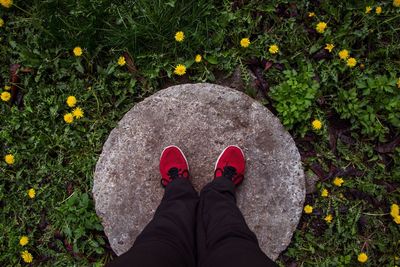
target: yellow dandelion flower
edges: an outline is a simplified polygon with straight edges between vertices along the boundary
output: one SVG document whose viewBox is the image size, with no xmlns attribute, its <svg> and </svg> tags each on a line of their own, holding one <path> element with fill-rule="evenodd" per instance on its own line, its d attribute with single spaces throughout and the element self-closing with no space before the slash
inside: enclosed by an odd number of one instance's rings
<svg viewBox="0 0 400 267">
<path fill-rule="evenodd" d="M 13 0 L 0 0 L 0 4 L 4 7 L 6 8 L 10 8 L 12 6 L 13 2 Z"/>
<path fill-rule="evenodd" d="M 377 6 L 375 10 L 376 14 L 380 15 L 382 12 L 382 7 L 378 6 L 378 8 Z"/>
<path fill-rule="evenodd" d="M 399 77 L 396 83 L 398 88 L 400 88 L 400 79 Z"/>
<path fill-rule="evenodd" d="M 271 54 L 275 54 L 278 53 L 279 49 L 279 47 L 275 44 L 274 44 L 269 47 L 269 51 Z"/>
<path fill-rule="evenodd" d="M 249 47 L 250 43 L 251 43 L 249 38 L 242 38 L 240 42 L 240 45 L 245 48 Z"/>
<path fill-rule="evenodd" d="M 73 52 L 76 57 L 80 57 L 81 56 L 83 52 L 81 47 L 78 46 L 74 48 L 73 51 Z"/>
<path fill-rule="evenodd" d="M 315 16 L 316 14 L 313 12 L 308 12 L 308 17 L 310 17 L 310 18 Z"/>
<path fill-rule="evenodd" d="M 4 88 L 4 90 L 8 91 L 11 90 L 11 86 L 7 85 L 5 85 Z"/>
<path fill-rule="evenodd" d="M 349 56 L 349 51 L 345 49 L 344 49 L 340 51 L 339 54 L 339 58 L 343 60 L 347 59 Z"/>
<path fill-rule="evenodd" d="M 400 224 L 400 215 L 399 215 L 395 217 L 394 216 L 394 221 L 396 224 Z"/>
<path fill-rule="evenodd" d="M 79 119 L 83 117 L 84 115 L 84 114 L 83 110 L 79 107 L 75 108 L 72 112 L 73 116 L 77 119 Z"/>
<path fill-rule="evenodd" d="M 351 68 L 355 67 L 357 63 L 357 60 L 354 58 L 352 57 L 348 59 L 347 62 L 347 66 L 349 66 Z"/>
<path fill-rule="evenodd" d="M 334 217 L 330 214 L 328 214 L 324 219 L 327 223 L 331 223 L 331 222 L 333 218 Z"/>
<path fill-rule="evenodd" d="M 175 40 L 178 42 L 183 42 L 183 41 L 185 37 L 184 33 L 183 31 L 180 31 L 176 32 L 175 36 Z"/>
<path fill-rule="evenodd" d="M 76 105 L 77 101 L 76 97 L 74 96 L 68 96 L 66 102 L 69 107 L 74 107 Z"/>
<path fill-rule="evenodd" d="M 202 56 L 199 54 L 198 53 L 195 57 L 195 61 L 196 63 L 200 63 L 202 60 Z"/>
<path fill-rule="evenodd" d="M 335 44 L 327 43 L 324 49 L 329 50 L 327 51 L 332 52 L 332 51 L 335 46 L 333 45 Z"/>
<path fill-rule="evenodd" d="M 1 96 L 1 100 L 5 102 L 9 101 L 11 98 L 11 94 L 8 92 L 2 92 L 0 98 Z"/>
<path fill-rule="evenodd" d="M 371 6 L 367 6 L 365 9 L 365 13 L 368 14 L 372 11 L 372 7 Z"/>
<path fill-rule="evenodd" d="M 316 26 L 316 28 L 315 28 L 318 33 L 324 33 L 327 27 L 327 23 L 323 22 L 319 22 Z"/>
<path fill-rule="evenodd" d="M 400 215 L 399 212 L 399 205 L 398 205 L 394 203 L 391 205 L 391 208 L 390 215 L 393 217 L 399 216 Z"/>
<path fill-rule="evenodd" d="M 3 27 L 4 25 L 4 21 L 1 17 L 0 19 L 0 27 Z"/>
<path fill-rule="evenodd" d="M 340 187 L 341 187 L 344 182 L 344 179 L 340 177 L 335 177 L 334 181 L 333 182 L 334 185 Z"/>
<path fill-rule="evenodd" d="M 304 212 L 307 214 L 311 214 L 313 211 L 313 207 L 309 205 L 306 205 L 304 208 Z"/>
<path fill-rule="evenodd" d="M 21 256 L 24 262 L 27 263 L 31 263 L 33 259 L 33 257 L 31 253 L 30 253 L 26 250 L 22 252 L 21 251 Z"/>
<path fill-rule="evenodd" d="M 181 76 L 185 74 L 186 72 L 186 67 L 184 65 L 180 64 L 178 64 L 175 68 L 174 73 L 177 75 Z"/>
<path fill-rule="evenodd" d="M 36 193 L 34 188 L 30 188 L 32 189 L 29 189 L 27 193 L 30 199 L 31 197 L 31 199 L 35 198 Z"/>
<path fill-rule="evenodd" d="M 118 59 L 118 65 L 120 66 L 124 66 L 126 63 L 125 57 L 124 56 L 120 56 Z"/>
<path fill-rule="evenodd" d="M 315 130 L 320 130 L 322 127 L 322 122 L 320 120 L 316 119 L 313 121 L 312 122 L 312 128 Z"/>
<path fill-rule="evenodd" d="M 366 253 L 360 253 L 358 256 L 358 261 L 362 263 L 365 263 L 368 259 L 368 257 Z"/>
<path fill-rule="evenodd" d="M 14 155 L 10 154 L 7 154 L 4 158 L 5 162 L 9 165 L 13 165 L 15 162 L 15 160 Z"/>
<path fill-rule="evenodd" d="M 328 190 L 324 188 L 321 192 L 321 196 L 324 197 L 328 197 L 329 195 L 329 191 Z"/>
<path fill-rule="evenodd" d="M 21 236 L 20 241 L 19 239 L 19 244 L 22 246 L 24 246 L 28 244 L 29 240 L 28 236 Z"/>
<path fill-rule="evenodd" d="M 398 7 L 400 7 L 400 0 L 393 0 L 393 6 Z"/>
<path fill-rule="evenodd" d="M 73 122 L 74 119 L 73 114 L 69 113 L 68 113 L 64 115 L 64 121 L 69 124 Z"/>
</svg>

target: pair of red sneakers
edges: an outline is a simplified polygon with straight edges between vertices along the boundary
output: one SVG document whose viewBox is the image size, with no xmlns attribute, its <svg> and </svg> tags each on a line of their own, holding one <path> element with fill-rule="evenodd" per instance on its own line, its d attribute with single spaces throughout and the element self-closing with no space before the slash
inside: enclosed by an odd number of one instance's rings
<svg viewBox="0 0 400 267">
<path fill-rule="evenodd" d="M 228 178 L 230 180 L 237 186 L 243 181 L 245 169 L 245 160 L 243 151 L 238 146 L 228 146 L 221 153 L 217 160 L 214 171 L 214 179 L 222 177 Z M 161 183 L 165 188 L 173 179 L 180 178 L 184 178 L 189 179 L 189 166 L 186 158 L 181 149 L 176 146 L 168 146 L 163 151 L 161 155 L 160 162 Z"/>
</svg>

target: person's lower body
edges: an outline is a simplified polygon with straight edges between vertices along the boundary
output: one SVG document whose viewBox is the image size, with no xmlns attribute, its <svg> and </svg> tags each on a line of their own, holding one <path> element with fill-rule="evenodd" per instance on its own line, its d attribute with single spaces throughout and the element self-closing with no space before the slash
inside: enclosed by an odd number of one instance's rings
<svg viewBox="0 0 400 267">
<path fill-rule="evenodd" d="M 196 210 L 199 198 L 197 193 L 192 186 L 188 179 L 178 178 L 173 181 L 166 186 L 164 196 L 152 219 L 137 238 L 129 251 L 118 257 L 107 266 L 113 267 L 126 267 L 130 266 L 139 267 L 196 267 L 196 241 L 195 237 L 196 215 Z"/>
<path fill-rule="evenodd" d="M 188 178 L 188 167 L 183 153 L 179 150 L 182 156 L 177 160 L 181 162 L 177 166 L 169 165 L 165 168 L 160 167 L 162 177 L 162 183 L 166 188 L 164 196 L 152 220 L 137 238 L 132 248 L 112 262 L 109 266 L 116 267 L 128 266 L 159 267 L 192 267 L 196 266 L 205 267 L 240 267 L 277 266 L 260 249 L 256 236 L 248 227 L 242 214 L 236 204 L 235 193 L 235 185 L 239 185 L 244 176 L 237 175 L 236 171 L 228 168 L 215 169 L 221 173 L 221 177 L 216 178 L 202 189 L 199 199 Z M 245 173 L 243 164 L 240 174 Z M 162 156 L 161 161 L 165 161 Z"/>
<path fill-rule="evenodd" d="M 257 238 L 247 225 L 243 216 L 236 204 L 235 191 L 235 186 L 233 182 L 223 177 L 215 179 L 203 188 L 200 195 L 200 201 L 197 214 L 197 236 L 199 267 L 219 267 L 223 266 L 236 267 L 260 267 L 277 266 L 274 262 L 267 257 L 260 249 Z"/>
</svg>

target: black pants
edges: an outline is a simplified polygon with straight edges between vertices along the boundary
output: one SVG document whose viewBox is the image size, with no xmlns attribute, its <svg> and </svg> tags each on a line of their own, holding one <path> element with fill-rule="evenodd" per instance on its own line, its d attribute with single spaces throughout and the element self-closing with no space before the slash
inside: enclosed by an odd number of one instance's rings
<svg viewBox="0 0 400 267">
<path fill-rule="evenodd" d="M 235 267 L 259 267 L 278 266 L 260 250 L 256 236 L 248 227 L 242 214 L 236 205 L 235 191 L 234 184 L 226 178 L 220 178 L 213 181 L 204 187 L 199 196 L 187 179 L 175 179 L 166 188 L 164 196 L 152 220 L 137 238 L 133 246 L 130 250 L 113 261 L 107 266 L 114 267 L 130 266 L 137 267 Z"/>
</svg>

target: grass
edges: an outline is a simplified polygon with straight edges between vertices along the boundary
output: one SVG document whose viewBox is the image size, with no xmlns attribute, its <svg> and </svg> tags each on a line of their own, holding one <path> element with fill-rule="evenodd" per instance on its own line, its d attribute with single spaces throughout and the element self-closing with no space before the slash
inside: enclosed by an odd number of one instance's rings
<svg viewBox="0 0 400 267">
<path fill-rule="evenodd" d="M 239 67 L 245 91 L 258 99 L 277 115 L 293 136 L 300 151 L 306 175 L 318 178 L 315 190 L 306 195 L 306 204 L 313 207 L 312 213 L 303 215 L 290 245 L 277 261 L 282 266 L 354 266 L 359 264 L 357 257 L 362 252 L 369 256 L 364 266 L 393 266 L 400 264 L 400 229 L 390 214 L 391 204 L 400 202 L 400 84 L 400 7 L 395 7 L 392 1 L 267 1 L 186 1 L 178 0 L 160 1 L 50 0 L 16 1 L 11 8 L 0 7 L 0 17 L 5 21 L 0 30 L 0 87 L 11 86 L 11 100 L 0 102 L 0 138 L 1 158 L 10 153 L 16 158 L 13 165 L 0 161 L 0 231 L 0 265 L 5 266 L 26 266 L 20 255 L 25 249 L 33 255 L 33 266 L 102 266 L 114 257 L 95 212 L 91 193 L 94 167 L 105 139 L 123 115 L 136 103 L 167 85 L 190 82 L 219 82 L 220 74 L 228 75 Z M 66 105 L 66 97 L 74 95 L 85 116 L 68 125 L 62 117 L 74 109 Z M 356 67 L 350 67 L 337 54 L 346 48 L 357 61 Z M 177 63 L 187 66 L 187 73 L 183 77 L 172 74 Z M 184 31 L 186 38 L 181 44 L 173 38 L 176 31 Z M 324 33 L 316 32 L 315 27 L 320 20 L 328 25 Z M 76 45 L 84 49 L 82 57 L 75 57 L 71 51 Z M 250 38 L 252 44 L 247 48 L 239 47 L 241 38 Z M 29 243 L 23 247 L 19 244 L 20 236 L 29 236 Z M 268 48 L 273 44 L 279 45 L 279 53 L 271 54 Z M 343 177 L 344 183 L 340 187 L 333 184 L 335 177 Z M 322 125 L 320 130 L 314 130 L 311 123 L 318 119 Z M 126 66 L 118 66 L 117 61 L 122 54 L 126 59 Z M 203 55 L 202 63 L 194 63 L 195 54 Z M 27 191 L 35 188 L 36 196 L 29 199 Z M 331 52 L 324 48 L 328 42 L 335 46 Z M 320 196 L 323 189 L 328 189 L 329 197 Z M 333 216 L 330 224 L 323 219 L 329 214 Z M 377 6 L 382 7 L 382 14 L 376 14 Z M 367 5 L 372 7 L 371 13 L 365 13 Z"/>
</svg>

